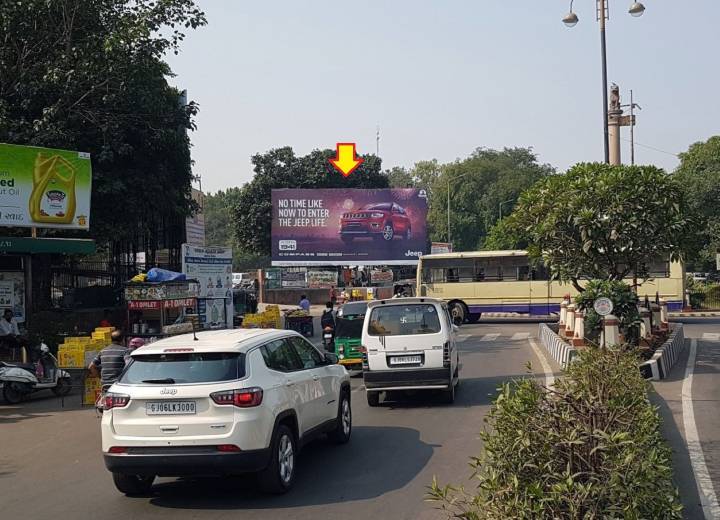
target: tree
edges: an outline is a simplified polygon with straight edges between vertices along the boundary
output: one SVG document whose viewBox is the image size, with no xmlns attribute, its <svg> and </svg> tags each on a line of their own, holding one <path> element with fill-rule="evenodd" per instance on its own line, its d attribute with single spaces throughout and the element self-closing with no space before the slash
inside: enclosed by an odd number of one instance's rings
<svg viewBox="0 0 720 520">
<path fill-rule="evenodd" d="M 444 165 L 439 168 L 440 173 L 434 180 L 431 190 L 428 220 L 432 240 L 447 241 L 447 197 L 449 180 L 451 201 L 451 240 L 456 251 L 474 250 L 482 247 L 486 235 L 499 217 L 499 210 L 501 203 L 503 214 L 509 215 L 512 210 L 513 203 L 523 191 L 533 185 L 537 181 L 555 172 L 551 166 L 539 164 L 536 155 L 528 148 L 507 148 L 501 151 L 479 148 L 468 158 Z"/>
<path fill-rule="evenodd" d="M 572 283 L 581 292 L 580 279 L 623 280 L 631 274 L 646 280 L 650 263 L 664 257 L 676 259 L 686 250 L 691 239 L 692 220 L 688 215 L 682 191 L 676 180 L 660 169 L 652 166 L 614 166 L 597 163 L 583 163 L 572 167 L 566 174 L 549 176 L 524 193 L 510 218 L 509 225 L 529 243 L 529 252 L 535 260 L 543 259 L 553 278 Z"/>
<path fill-rule="evenodd" d="M 241 188 L 238 199 L 232 207 L 233 230 L 239 250 L 244 254 L 269 255 L 271 243 L 271 190 L 282 188 L 300 188 L 311 189 L 334 188 L 389 188 L 388 177 L 381 172 L 381 161 L 376 155 L 363 155 L 364 161 L 353 174 L 345 178 L 330 165 L 329 159 L 335 156 L 335 149 L 315 150 L 305 156 L 297 157 L 290 146 L 271 150 L 263 154 L 257 154 L 252 157 L 255 174 L 252 180 Z"/>
<path fill-rule="evenodd" d="M 526 249 L 528 245 L 526 241 L 512 228 L 507 218 L 503 218 L 502 220 L 498 220 L 489 230 L 484 242 L 482 249 L 487 250 L 507 250 Z"/>
<path fill-rule="evenodd" d="M 93 191 L 90 234 L 102 243 L 113 243 L 118 254 L 141 248 L 153 252 L 170 233 L 180 233 L 183 220 L 194 209 L 190 193 L 192 173 L 187 130 L 194 128 L 193 117 L 198 109 L 194 103 L 180 103 L 181 93 L 166 82 L 172 73 L 162 57 L 168 52 L 177 53 L 185 31 L 205 24 L 204 14 L 189 0 L 57 0 L 25 0 L 0 4 L 0 142 L 64 148 L 92 153 Z"/>
<path fill-rule="evenodd" d="M 214 194 L 209 194 L 205 196 L 203 209 L 205 225 L 206 242 L 208 245 L 232 247 L 234 243 L 232 220 L 232 207 L 239 200 L 240 194 L 240 188 L 228 188 L 226 191 L 220 190 Z"/>
<path fill-rule="evenodd" d="M 680 164 L 674 174 L 679 183 L 683 188 L 689 209 L 698 219 L 701 231 L 696 249 L 689 258 L 695 265 L 695 269 L 709 270 L 715 266 L 715 254 L 720 251 L 720 199 L 720 136 L 713 136 L 705 142 L 699 142 L 690 146 L 687 152 L 680 154 Z"/>
</svg>

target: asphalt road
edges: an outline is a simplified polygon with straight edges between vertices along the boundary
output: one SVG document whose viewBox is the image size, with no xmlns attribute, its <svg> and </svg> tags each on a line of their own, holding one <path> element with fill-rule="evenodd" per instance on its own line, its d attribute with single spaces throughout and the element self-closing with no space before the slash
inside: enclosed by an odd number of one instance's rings
<svg viewBox="0 0 720 520">
<path fill-rule="evenodd" d="M 686 385 L 686 391 L 691 390 L 691 400 L 699 445 L 710 482 L 705 485 L 713 489 L 716 496 L 720 495 L 720 318 L 682 318 L 686 340 L 685 349 L 672 370 L 668 379 L 653 384 L 657 394 L 653 399 L 663 418 L 663 432 L 673 449 L 676 480 L 685 508 L 685 519 L 720 518 L 717 514 L 709 517 L 707 509 L 703 515 L 700 496 L 693 470 L 692 458 L 697 459 L 698 450 L 689 451 L 687 441 L 688 437 L 683 410 L 683 387 L 691 344 L 695 338 L 697 351 L 693 371 L 692 385 Z"/>
<path fill-rule="evenodd" d="M 478 435 L 498 385 L 511 378 L 525 377 L 528 360 L 542 377 L 541 365 L 526 338 L 536 335 L 536 323 L 509 323 L 468 325 L 461 327 L 461 385 L 454 406 L 443 405 L 436 398 L 418 394 L 371 409 L 367 406 L 361 378 L 353 378 L 354 431 L 350 444 L 338 447 L 319 441 L 308 446 L 301 454 L 296 484 L 292 492 L 280 497 L 259 494 L 251 478 L 204 479 L 190 480 L 160 479 L 149 498 L 129 498 L 117 493 L 100 457 L 99 420 L 92 410 L 77 408 L 77 395 L 68 399 L 64 410 L 56 397 L 38 397 L 18 407 L 0 406 L 0 510 L 4 518 L 74 518 L 90 516 L 105 520 L 141 518 L 205 519 L 226 518 L 269 519 L 366 518 L 398 520 L 443 518 L 423 497 L 434 475 L 442 482 L 465 482 L 469 475 L 468 458 L 480 452 L 481 444 Z"/>
</svg>

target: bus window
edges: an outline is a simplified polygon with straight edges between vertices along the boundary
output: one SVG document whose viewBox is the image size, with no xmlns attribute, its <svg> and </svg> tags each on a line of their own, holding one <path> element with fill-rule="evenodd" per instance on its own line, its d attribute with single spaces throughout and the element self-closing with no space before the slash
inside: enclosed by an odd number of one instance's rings
<svg viewBox="0 0 720 520">
<path fill-rule="evenodd" d="M 544 264 L 540 264 L 532 268 L 531 274 L 532 280 L 541 281 L 545 281 L 549 280 L 549 275 L 547 270 Z"/>
<path fill-rule="evenodd" d="M 474 280 L 477 281 L 484 281 L 485 277 L 485 269 L 482 267 L 476 267 L 475 277 Z"/>
<path fill-rule="evenodd" d="M 527 265 L 517 266 L 517 280 L 520 281 L 528 281 L 529 279 L 529 266 Z"/>
</svg>

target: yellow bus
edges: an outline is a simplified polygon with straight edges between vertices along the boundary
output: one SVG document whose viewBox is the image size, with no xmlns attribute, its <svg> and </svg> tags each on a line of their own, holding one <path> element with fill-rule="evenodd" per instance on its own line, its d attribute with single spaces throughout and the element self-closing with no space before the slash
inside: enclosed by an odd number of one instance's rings
<svg viewBox="0 0 720 520">
<path fill-rule="evenodd" d="M 465 322 L 476 322 L 483 313 L 507 312 L 534 315 L 547 315 L 558 313 L 564 296 L 569 294 L 573 297 L 578 293 L 572 285 L 549 280 L 548 273 L 544 266 L 534 267 L 530 265 L 527 250 L 508 250 L 434 254 L 420 257 L 417 269 L 417 295 L 446 300 L 455 319 Z M 658 294 L 667 301 L 669 310 L 682 310 L 684 298 L 684 266 L 678 262 L 653 262 L 649 267 L 650 278 L 639 286 L 638 293 L 641 298 L 648 296 L 653 299 Z"/>
</svg>

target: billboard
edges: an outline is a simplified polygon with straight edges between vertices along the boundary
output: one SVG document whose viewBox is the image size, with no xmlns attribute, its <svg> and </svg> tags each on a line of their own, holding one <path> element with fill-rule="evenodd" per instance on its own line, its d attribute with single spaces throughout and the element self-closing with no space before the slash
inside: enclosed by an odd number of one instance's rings
<svg viewBox="0 0 720 520">
<path fill-rule="evenodd" d="M 192 188 L 192 200 L 198 205 L 199 209 L 193 216 L 187 218 L 185 222 L 186 232 L 186 243 L 195 246 L 205 246 L 205 223 L 203 211 L 204 205 L 204 195 L 202 191 Z"/>
<path fill-rule="evenodd" d="M 232 249 L 225 247 L 200 247 L 187 244 L 182 244 L 182 269 L 189 279 L 197 279 L 200 286 L 198 310 L 204 328 L 232 328 L 233 324 L 232 275 Z"/>
<path fill-rule="evenodd" d="M 89 226 L 92 176 L 90 155 L 86 153 L 62 150 L 4 144 L 0 143 L 0 226 L 78 229 L 87 230 Z"/>
<path fill-rule="evenodd" d="M 421 189 L 378 189 L 374 190 L 358 189 L 272 189 L 272 225 L 271 242 L 272 264 L 276 266 L 313 265 L 416 265 L 419 257 L 426 253 L 427 235 L 426 217 L 428 209 L 426 191 Z"/>
</svg>

